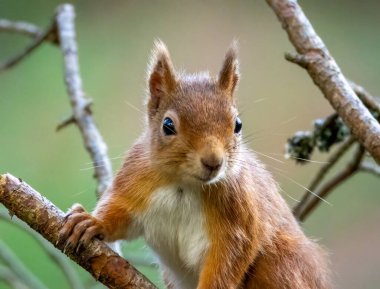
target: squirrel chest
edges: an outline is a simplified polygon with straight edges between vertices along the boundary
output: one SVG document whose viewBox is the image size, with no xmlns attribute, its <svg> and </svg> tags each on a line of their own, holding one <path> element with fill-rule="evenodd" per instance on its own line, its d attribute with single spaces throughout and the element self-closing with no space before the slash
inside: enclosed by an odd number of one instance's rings
<svg viewBox="0 0 380 289">
<path fill-rule="evenodd" d="M 209 242 L 205 228 L 205 219 L 202 208 L 202 200 L 200 191 L 183 187 L 173 185 L 156 189 L 151 198 L 148 209 L 142 215 L 138 217 L 137 223 L 146 241 L 153 250 L 160 256 L 160 260 L 163 266 L 168 267 L 175 276 L 177 271 L 183 271 L 197 278 L 205 253 L 209 247 Z M 183 278 L 183 272 L 178 272 Z"/>
</svg>

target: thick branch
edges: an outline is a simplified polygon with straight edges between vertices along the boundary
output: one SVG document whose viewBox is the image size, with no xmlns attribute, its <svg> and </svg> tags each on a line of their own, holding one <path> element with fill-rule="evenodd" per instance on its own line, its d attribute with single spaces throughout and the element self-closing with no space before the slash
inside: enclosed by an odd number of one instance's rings
<svg viewBox="0 0 380 289">
<path fill-rule="evenodd" d="M 306 69 L 316 85 L 320 88 L 324 95 L 339 115 L 350 128 L 353 134 L 380 165 L 380 125 L 359 99 L 343 75 L 335 61 L 330 54 L 323 42 L 314 30 L 311 24 L 298 4 L 296 0 L 266 0 L 275 12 L 283 27 L 287 32 L 290 40 L 295 47 L 299 55 L 287 55 L 288 59 L 299 64 Z"/>
<path fill-rule="evenodd" d="M 15 215 L 29 225 L 33 229 L 40 233 L 43 237 L 56 246 L 59 250 L 63 251 L 63 244 L 57 244 L 59 230 L 64 217 L 63 212 L 56 207 L 27 184 L 21 180 L 9 174 L 0 176 L 0 202 L 4 204 L 8 209 L 11 215 Z M 156 287 L 149 282 L 144 276 L 133 268 L 128 262 L 113 251 L 105 244 L 99 240 L 95 240 L 79 254 L 67 251 L 64 253 L 81 266 L 91 273 L 94 278 L 110 288 L 116 288 L 120 289 L 131 288 L 147 288 L 152 289 Z"/>
<path fill-rule="evenodd" d="M 98 196 L 104 192 L 111 184 L 112 178 L 112 170 L 111 163 L 107 154 L 107 147 L 94 122 L 90 108 L 91 103 L 85 96 L 82 86 L 82 81 L 80 76 L 78 60 L 76 39 L 74 23 L 75 14 L 73 5 L 65 4 L 58 7 L 56 15 L 56 19 L 57 31 L 61 49 L 64 58 L 65 80 L 73 111 L 73 119 L 78 126 L 82 135 L 85 146 L 91 157 L 95 171 L 95 177 L 98 181 L 97 192 Z"/>
</svg>

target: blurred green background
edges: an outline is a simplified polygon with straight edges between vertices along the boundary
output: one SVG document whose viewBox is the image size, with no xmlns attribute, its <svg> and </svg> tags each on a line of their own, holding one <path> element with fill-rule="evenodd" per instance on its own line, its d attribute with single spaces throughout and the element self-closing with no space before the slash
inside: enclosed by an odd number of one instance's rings
<svg viewBox="0 0 380 289">
<path fill-rule="evenodd" d="M 108 145 L 115 171 L 120 165 L 122 155 L 132 144 L 143 129 L 142 114 L 146 67 L 153 40 L 158 37 L 167 43 L 176 67 L 191 72 L 207 70 L 214 74 L 218 72 L 226 49 L 235 37 L 239 40 L 242 77 L 238 93 L 245 133 L 254 135 L 250 146 L 259 152 L 279 158 L 283 163 L 261 156 L 282 187 L 284 197 L 292 206 L 305 190 L 290 179 L 306 186 L 320 165 L 314 164 L 300 166 L 282 157 L 285 140 L 296 131 L 310 129 L 314 119 L 328 115 L 333 111 L 304 70 L 285 61 L 282 54 L 293 49 L 273 13 L 264 1 L 154 1 L 140 0 L 128 1 L 84 0 L 74 2 L 77 14 L 76 24 L 82 77 L 86 93 L 94 100 L 93 110 L 97 124 Z M 76 127 L 72 126 L 58 133 L 54 132 L 56 124 L 71 112 L 63 80 L 62 57 L 58 48 L 45 44 L 13 69 L 0 74 L 0 173 L 9 172 L 25 180 L 64 211 L 75 202 L 83 203 L 90 211 L 96 203 L 92 165 Z M 373 176 L 360 173 L 338 188 L 327 200 L 333 205 L 322 204 L 304 223 L 305 232 L 329 250 L 336 288 L 379 288 L 380 251 L 377 247 L 380 243 L 380 201 L 379 180 Z M 380 1 L 328 0 L 305 0 L 300 3 L 317 31 L 325 42 L 347 77 L 361 84 L 374 94 L 379 93 L 380 51 Z M 35 275 L 50 288 L 60 289 L 69 288 L 63 276 L 32 238 L 14 226 L 0 221 L 0 240 L 6 243 Z M 56 7 L 62 1 L 44 0 L 0 0 L 0 18 L 29 21 L 43 27 L 48 25 Z M 0 37 L 0 57 L 3 61 L 21 49 L 31 41 L 27 37 L 2 33 Z M 142 258 L 152 259 L 142 242 L 138 241 L 124 248 L 125 254 L 137 262 Z M 156 283 L 160 284 L 158 272 L 153 268 L 140 265 L 141 270 Z M 78 267 L 81 278 L 90 286 L 92 277 Z M 313 159 L 323 161 L 327 156 L 315 154 Z M 0 289 L 9 288 L 0 280 Z M 286 171 L 286 175 L 276 173 L 278 169 Z"/>
</svg>

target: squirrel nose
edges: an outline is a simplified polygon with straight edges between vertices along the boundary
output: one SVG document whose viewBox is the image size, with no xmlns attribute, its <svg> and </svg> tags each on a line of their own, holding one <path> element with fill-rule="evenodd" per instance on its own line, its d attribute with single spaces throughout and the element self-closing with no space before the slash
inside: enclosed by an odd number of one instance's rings
<svg viewBox="0 0 380 289">
<path fill-rule="evenodd" d="M 201 158 L 201 162 L 204 167 L 210 171 L 217 171 L 221 166 L 223 162 L 223 158 L 212 155 L 213 156 L 205 157 Z"/>
</svg>

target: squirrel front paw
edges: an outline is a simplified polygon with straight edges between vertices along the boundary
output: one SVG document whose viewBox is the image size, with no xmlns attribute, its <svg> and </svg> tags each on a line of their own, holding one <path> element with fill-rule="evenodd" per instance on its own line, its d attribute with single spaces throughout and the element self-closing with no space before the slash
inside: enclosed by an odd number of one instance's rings
<svg viewBox="0 0 380 289">
<path fill-rule="evenodd" d="M 68 250 L 74 251 L 75 250 L 78 252 L 81 248 L 86 247 L 91 241 L 95 237 L 100 239 L 104 239 L 105 233 L 103 226 L 98 219 L 97 219 L 90 214 L 86 212 L 82 205 L 78 204 L 74 204 L 65 216 L 62 227 L 60 231 L 57 243 L 64 244 L 64 252 Z"/>
</svg>

